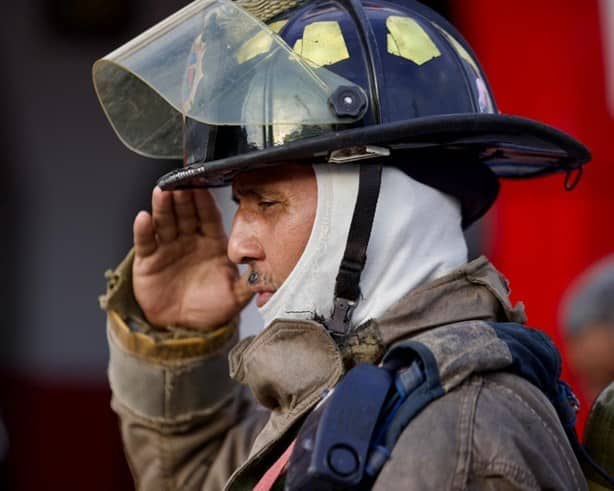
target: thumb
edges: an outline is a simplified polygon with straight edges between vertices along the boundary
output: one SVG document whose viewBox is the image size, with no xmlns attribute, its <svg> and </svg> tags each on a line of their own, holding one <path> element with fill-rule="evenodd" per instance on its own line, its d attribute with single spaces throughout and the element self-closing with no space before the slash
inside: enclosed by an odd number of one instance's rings
<svg viewBox="0 0 614 491">
<path fill-rule="evenodd" d="M 248 282 L 248 278 L 251 272 L 248 270 L 235 281 L 234 287 L 234 291 L 235 297 L 240 306 L 241 309 L 247 305 L 254 295 L 254 293 L 249 287 Z"/>
</svg>

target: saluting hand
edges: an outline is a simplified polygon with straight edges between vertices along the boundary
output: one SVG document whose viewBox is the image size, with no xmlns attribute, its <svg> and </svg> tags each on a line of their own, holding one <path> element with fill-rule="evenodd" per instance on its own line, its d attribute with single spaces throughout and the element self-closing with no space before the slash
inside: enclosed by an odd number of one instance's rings
<svg viewBox="0 0 614 491">
<path fill-rule="evenodd" d="M 156 325 L 177 325 L 188 328 L 207 330 L 230 322 L 249 301 L 252 295 L 244 278 L 239 277 L 237 269 L 226 256 L 227 239 L 219 210 L 211 194 L 203 189 L 172 191 L 163 191 L 156 186 L 152 196 L 152 214 L 142 211 L 135 217 L 134 228 L 135 258 L 133 268 L 133 282 L 134 294 L 148 321 Z"/>
</svg>

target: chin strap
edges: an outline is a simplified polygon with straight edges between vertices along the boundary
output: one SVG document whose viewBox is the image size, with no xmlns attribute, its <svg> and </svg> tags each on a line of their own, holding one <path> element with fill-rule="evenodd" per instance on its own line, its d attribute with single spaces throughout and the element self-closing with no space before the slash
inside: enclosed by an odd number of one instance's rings
<svg viewBox="0 0 614 491">
<path fill-rule="evenodd" d="M 361 164 L 359 174 L 359 189 L 350 227 L 345 250 L 336 280 L 334 306 L 331 318 L 326 324 L 333 337 L 341 338 L 348 334 L 353 310 L 360 297 L 359 281 L 366 262 L 366 254 L 375 214 L 380 189 L 382 165 L 374 164 Z"/>
</svg>

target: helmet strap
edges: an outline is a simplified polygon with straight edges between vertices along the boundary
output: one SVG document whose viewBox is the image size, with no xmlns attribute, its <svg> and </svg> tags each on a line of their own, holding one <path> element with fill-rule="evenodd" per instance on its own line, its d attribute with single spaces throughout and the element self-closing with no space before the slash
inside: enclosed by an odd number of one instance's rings
<svg viewBox="0 0 614 491">
<path fill-rule="evenodd" d="M 349 334 L 352 314 L 360 295 L 360 278 L 366 262 L 366 254 L 375 214 L 380 190 L 382 166 L 378 164 L 362 164 L 359 171 L 359 189 L 350 227 L 345 250 L 336 280 L 334 304 L 331 319 L 326 324 L 333 337 L 342 338 Z"/>
</svg>

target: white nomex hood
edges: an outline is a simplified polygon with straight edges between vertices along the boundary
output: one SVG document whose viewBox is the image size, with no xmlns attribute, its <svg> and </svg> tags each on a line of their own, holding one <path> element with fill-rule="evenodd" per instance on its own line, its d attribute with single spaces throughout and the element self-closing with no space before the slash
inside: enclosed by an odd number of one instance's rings
<svg viewBox="0 0 614 491">
<path fill-rule="evenodd" d="M 360 282 L 361 297 L 352 316 L 352 325 L 357 326 L 369 319 L 378 317 L 411 290 L 424 283 L 444 275 L 467 262 L 467 248 L 462 230 L 460 205 L 455 199 L 435 189 L 420 183 L 394 167 L 383 167 L 382 180 L 371 236 L 367 250 L 367 258 Z M 329 319 L 332 314 L 335 282 L 345 247 L 358 191 L 359 169 L 357 165 L 346 166 L 330 165 L 314 165 L 318 193 L 316 217 L 308 243 L 299 261 L 287 279 L 260 311 L 266 327 L 277 319 Z"/>
</svg>

